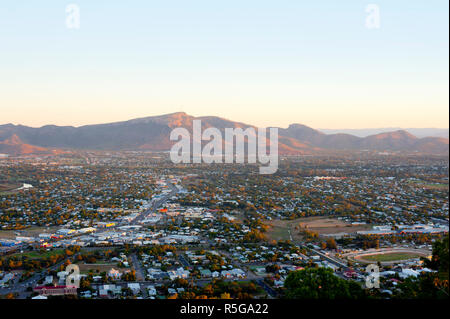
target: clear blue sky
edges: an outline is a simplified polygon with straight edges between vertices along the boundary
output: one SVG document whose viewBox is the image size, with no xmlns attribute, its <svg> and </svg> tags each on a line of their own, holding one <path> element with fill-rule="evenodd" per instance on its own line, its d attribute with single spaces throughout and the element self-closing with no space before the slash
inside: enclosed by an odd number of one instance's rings
<svg viewBox="0 0 450 319">
<path fill-rule="evenodd" d="M 91 1 L 30 1 L 3 1 L 0 5 L 0 124 L 9 122 L 37 126 L 46 124 L 75 125 L 107 122 L 180 111 L 195 115 L 215 115 L 262 126 L 269 125 L 286 126 L 293 122 L 324 128 L 401 127 L 448 127 L 448 2 L 435 0 L 343 1 L 258 0 L 222 1 L 205 0 Z M 381 26 L 378 30 L 365 28 L 366 7 L 370 2 L 379 5 Z M 80 9 L 80 29 L 68 29 L 65 24 L 66 4 L 76 3 Z"/>
</svg>

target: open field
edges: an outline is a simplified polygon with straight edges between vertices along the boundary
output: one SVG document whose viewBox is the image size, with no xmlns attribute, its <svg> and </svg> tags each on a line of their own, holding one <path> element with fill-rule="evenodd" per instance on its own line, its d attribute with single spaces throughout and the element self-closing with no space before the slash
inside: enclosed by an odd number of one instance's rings
<svg viewBox="0 0 450 319">
<path fill-rule="evenodd" d="M 5 195 L 13 193 L 16 189 L 21 187 L 23 185 L 19 183 L 0 183 L 0 195 Z"/>
<path fill-rule="evenodd" d="M 268 240 L 290 240 L 292 235 L 292 241 L 301 240 L 302 238 L 298 228 L 299 224 L 303 228 L 305 228 L 311 231 L 319 233 L 319 235 L 324 234 L 347 233 L 354 233 L 357 231 L 370 229 L 371 225 L 352 225 L 335 218 L 323 217 L 309 217 L 305 218 L 300 218 L 292 220 L 274 220 L 267 223 L 270 227 L 267 233 Z"/>
<path fill-rule="evenodd" d="M 423 188 L 424 187 L 425 188 L 439 190 L 447 190 L 449 189 L 449 185 L 447 184 L 438 184 L 434 183 L 436 184 L 424 184 Z"/>
<path fill-rule="evenodd" d="M 299 239 L 297 235 L 298 231 L 295 230 L 295 228 L 298 224 L 298 220 L 274 220 L 266 224 L 269 225 L 269 229 L 267 232 L 267 238 L 270 240 L 290 240 L 292 234 L 292 239 L 295 240 Z"/>
<path fill-rule="evenodd" d="M 16 231 L 8 230 L 0 230 L 0 239 L 15 239 L 16 237 Z"/>
<path fill-rule="evenodd" d="M 415 184 L 416 187 L 421 187 L 426 189 L 443 190 L 448 190 L 449 188 L 449 184 L 441 183 L 430 183 L 423 181 L 411 181 L 411 183 Z"/>
<path fill-rule="evenodd" d="M 417 258 L 417 257 L 421 257 L 423 255 L 413 253 L 409 253 L 405 252 L 404 253 L 400 252 L 401 253 L 389 253 L 381 254 L 367 255 L 359 257 L 359 258 L 364 260 L 367 261 L 384 262 L 399 261 Z"/>
<path fill-rule="evenodd" d="M 334 218 L 318 217 L 312 217 L 308 218 L 303 218 L 299 220 L 299 223 L 302 228 L 305 228 L 311 231 L 319 233 L 319 235 L 324 234 L 347 233 L 354 233 L 357 231 L 366 230 L 372 227 L 369 225 L 353 225 L 340 220 Z"/>
<path fill-rule="evenodd" d="M 107 272 L 112 268 L 113 268 L 122 272 L 123 272 L 130 269 L 126 268 L 120 268 L 114 263 L 109 263 L 99 264 L 101 263 L 91 264 L 80 263 L 76 265 L 78 265 L 81 273 L 88 273 L 89 271 L 93 271 L 94 273 L 98 273 Z"/>
<path fill-rule="evenodd" d="M 53 233 L 61 227 L 32 227 L 20 230 L 0 230 L 0 238 L 7 239 L 15 239 L 17 235 L 18 236 L 29 237 L 35 237 L 42 233 Z"/>
<path fill-rule="evenodd" d="M 285 224 L 279 223 L 273 222 L 275 223 L 272 223 L 270 228 L 268 232 L 267 233 L 267 237 L 272 240 L 278 240 L 276 241 L 283 240 L 290 240 L 290 236 L 289 229 L 291 228 L 289 224 Z"/>
<path fill-rule="evenodd" d="M 384 248 L 377 250 L 372 250 L 361 252 L 351 253 L 343 255 L 351 260 L 358 262 L 365 263 L 372 263 L 379 262 L 384 265 L 393 264 L 412 259 L 420 257 L 424 257 L 426 258 L 431 255 L 431 251 L 421 249 L 407 248 Z"/>
<path fill-rule="evenodd" d="M 34 251 L 22 253 L 18 253 L 13 255 L 14 256 L 20 257 L 22 256 L 27 257 L 31 259 L 42 259 L 47 258 L 51 256 L 62 254 L 64 253 L 64 250 L 62 249 L 53 249 L 53 250 L 41 252 L 42 251 Z"/>
<path fill-rule="evenodd" d="M 1 182 L 3 183 L 0 183 L 0 191 L 8 191 L 16 189 L 21 187 L 22 185 L 22 183 L 13 183 L 15 182 L 9 183 L 10 182 L 5 183 Z"/>
</svg>

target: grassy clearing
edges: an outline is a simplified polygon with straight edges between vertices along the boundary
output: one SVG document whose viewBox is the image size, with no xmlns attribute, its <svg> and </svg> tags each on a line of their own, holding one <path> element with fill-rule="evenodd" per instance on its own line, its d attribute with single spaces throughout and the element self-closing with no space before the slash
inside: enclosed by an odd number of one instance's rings
<svg viewBox="0 0 450 319">
<path fill-rule="evenodd" d="M 0 192 L 6 191 L 10 191 L 21 187 L 22 185 L 19 183 L 0 183 Z"/>
<path fill-rule="evenodd" d="M 24 184 L 11 182 L 12 183 L 7 182 L 9 183 L 0 183 L 0 196 L 4 196 L 13 194 L 18 192 L 17 188 L 18 189 Z"/>
<path fill-rule="evenodd" d="M 51 227 L 40 227 L 34 226 L 28 228 L 17 230 L 0 230 L 0 238 L 13 239 L 15 239 L 17 235 L 18 236 L 31 237 L 35 237 L 42 233 L 55 233 L 60 227 L 53 226 Z"/>
<path fill-rule="evenodd" d="M 34 251 L 22 253 L 15 254 L 12 256 L 23 257 L 27 257 L 31 259 L 43 259 L 47 258 L 51 256 L 64 254 L 64 250 L 62 249 L 53 249 L 55 250 L 45 251 L 44 252 L 38 251 Z"/>
<path fill-rule="evenodd" d="M 302 240 L 302 236 L 296 228 L 300 225 L 311 231 L 316 232 L 320 235 L 323 234 L 342 233 L 355 233 L 356 231 L 369 229 L 371 225 L 352 225 L 332 217 L 308 217 L 304 218 L 300 218 L 292 220 L 272 220 L 266 224 L 270 227 L 267 233 L 268 240 L 289 240 L 291 234 L 294 241 Z"/>
<path fill-rule="evenodd" d="M 440 190 L 447 190 L 449 189 L 449 185 L 447 184 L 424 184 L 425 189 L 426 188 Z"/>
<path fill-rule="evenodd" d="M 284 240 L 282 241 L 288 240 L 290 239 L 289 232 L 289 227 L 285 226 L 274 226 L 269 230 L 268 235 L 268 237 L 272 240 L 278 240 L 276 241 Z"/>
<path fill-rule="evenodd" d="M 399 261 L 413 259 L 419 257 L 423 256 L 422 255 L 413 253 L 401 252 L 397 253 L 391 253 L 379 254 L 360 256 L 360 259 L 367 261 L 382 262 L 386 262 Z"/>
<path fill-rule="evenodd" d="M 76 265 L 78 265 L 81 273 L 86 274 L 90 272 L 91 271 L 94 273 L 98 273 L 107 272 L 111 269 L 113 268 L 120 271 L 121 272 L 123 272 L 131 269 L 123 268 L 119 268 L 117 264 L 113 263 L 95 264 L 88 264 L 80 263 Z"/>
<path fill-rule="evenodd" d="M 410 182 L 416 186 L 416 187 L 420 187 L 428 189 L 441 190 L 448 190 L 449 188 L 449 184 L 439 183 L 429 183 L 422 181 L 412 181 Z"/>
</svg>

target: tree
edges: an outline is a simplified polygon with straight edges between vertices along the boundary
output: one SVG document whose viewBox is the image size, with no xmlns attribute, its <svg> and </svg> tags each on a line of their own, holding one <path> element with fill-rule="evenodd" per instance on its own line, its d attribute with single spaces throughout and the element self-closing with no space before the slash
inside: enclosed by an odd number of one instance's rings
<svg viewBox="0 0 450 319">
<path fill-rule="evenodd" d="M 224 294 L 223 292 L 220 296 L 220 299 L 232 299 L 229 293 L 224 292 Z"/>
<path fill-rule="evenodd" d="M 413 298 L 426 299 L 449 298 L 449 237 L 448 235 L 441 241 L 436 241 L 433 245 L 433 252 L 431 260 L 425 260 L 425 265 L 438 272 L 431 273 L 423 273 L 417 278 L 407 278 L 403 283 L 399 285 L 396 297 L 402 298 L 413 299 Z"/>
<path fill-rule="evenodd" d="M 333 238 L 329 238 L 327 241 L 327 248 L 332 249 L 337 249 L 337 245 L 335 240 Z"/>
<path fill-rule="evenodd" d="M 425 260 L 425 264 L 432 269 L 438 271 L 443 279 L 447 279 L 448 281 L 449 275 L 449 234 L 441 241 L 436 241 L 433 245 L 432 257 L 431 260 Z"/>
<path fill-rule="evenodd" d="M 289 274 L 285 281 L 286 293 L 286 297 L 292 299 L 356 299 L 363 298 L 365 295 L 364 291 L 359 284 L 353 281 L 348 281 L 335 276 L 331 269 L 323 268 L 307 268 L 303 270 L 292 272 Z"/>
<path fill-rule="evenodd" d="M 267 273 L 276 273 L 279 269 L 280 271 L 280 266 L 276 264 L 271 264 L 273 265 L 267 265 L 265 269 Z"/>
</svg>

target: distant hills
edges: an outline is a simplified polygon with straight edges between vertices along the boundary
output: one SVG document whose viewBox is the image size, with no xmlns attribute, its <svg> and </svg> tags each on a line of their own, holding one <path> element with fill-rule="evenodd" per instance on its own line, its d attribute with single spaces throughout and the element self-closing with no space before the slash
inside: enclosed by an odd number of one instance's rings
<svg viewBox="0 0 450 319">
<path fill-rule="evenodd" d="M 12 136 L 0 142 L 0 154 L 6 154 L 14 156 L 31 155 L 31 154 L 38 155 L 52 155 L 60 153 L 62 151 L 45 148 L 24 143 L 15 133 Z"/>
<path fill-rule="evenodd" d="M 400 130 L 404 130 L 419 138 L 428 137 L 436 137 L 449 138 L 449 129 L 441 128 L 404 128 L 406 129 L 398 128 L 369 128 L 367 129 L 317 129 L 320 131 L 327 134 L 334 134 L 341 133 L 354 135 L 360 137 L 366 137 L 372 135 Z"/>
<path fill-rule="evenodd" d="M 173 128 L 184 127 L 192 131 L 192 123 L 194 119 L 202 120 L 202 128 L 215 127 L 223 131 L 225 128 L 254 127 L 250 125 L 213 116 L 203 117 L 194 117 L 182 112 L 170 114 L 136 119 L 120 122 L 77 127 L 48 125 L 38 128 L 10 124 L 0 125 L 0 153 L 13 155 L 42 154 L 54 154 L 60 149 L 109 150 L 133 150 L 156 151 L 169 151 L 173 143 L 168 139 Z M 398 130 L 361 137 L 346 133 L 328 134 L 301 124 L 293 124 L 286 128 L 279 128 L 279 150 L 281 154 L 299 155 L 304 154 L 320 154 L 332 151 L 360 151 L 364 150 L 386 152 L 417 152 L 427 154 L 449 154 L 449 139 L 441 137 L 424 137 L 420 138 L 404 130 Z"/>
</svg>

